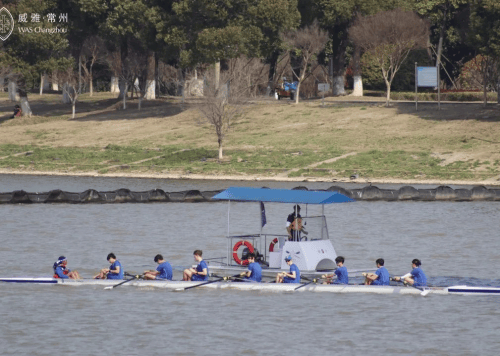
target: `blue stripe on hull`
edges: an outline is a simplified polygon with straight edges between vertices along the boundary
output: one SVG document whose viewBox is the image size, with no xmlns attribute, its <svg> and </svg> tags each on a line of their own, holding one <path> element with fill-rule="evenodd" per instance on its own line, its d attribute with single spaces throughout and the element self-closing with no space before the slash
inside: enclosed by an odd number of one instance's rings
<svg viewBox="0 0 500 356">
<path fill-rule="evenodd" d="M 13 279 L 11 280 L 2 279 L 1 282 L 14 283 L 23 283 L 42 284 L 57 284 L 57 281 L 55 280 L 17 280 Z"/>
<path fill-rule="evenodd" d="M 478 293 L 487 294 L 498 294 L 500 293 L 500 289 L 463 289 L 457 288 L 459 289 L 448 288 L 448 292 L 451 293 L 461 293 L 474 294 Z"/>
</svg>

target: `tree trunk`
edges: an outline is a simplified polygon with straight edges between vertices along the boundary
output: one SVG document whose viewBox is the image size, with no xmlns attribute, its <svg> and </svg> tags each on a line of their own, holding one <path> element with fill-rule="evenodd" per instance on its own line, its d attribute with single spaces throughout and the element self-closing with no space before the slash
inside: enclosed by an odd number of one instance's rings
<svg viewBox="0 0 500 356">
<path fill-rule="evenodd" d="M 120 77 L 119 84 L 119 94 L 118 98 L 121 99 L 122 99 L 127 96 L 128 92 L 128 83 L 127 83 L 121 78 Z"/>
<path fill-rule="evenodd" d="M 217 61 L 215 64 L 215 90 L 218 90 L 219 88 L 220 82 L 219 84 L 220 78 L 220 61 Z"/>
<path fill-rule="evenodd" d="M 0 92 L 4 92 L 5 78 L 2 76 L 0 76 Z"/>
<path fill-rule="evenodd" d="M 58 91 L 59 89 L 58 84 L 57 73 L 58 72 L 54 71 L 52 73 L 52 81 L 51 79 L 52 85 L 52 90 L 54 91 Z"/>
<path fill-rule="evenodd" d="M 345 50 L 341 53 L 337 53 L 337 55 L 330 57 L 330 74 L 332 82 L 332 95 L 336 96 L 345 95 L 345 85 L 344 87 L 345 77 L 344 69 L 345 61 Z M 341 51 L 340 47 L 338 51 Z"/>
<path fill-rule="evenodd" d="M 81 61 L 82 56 L 80 52 L 79 59 L 79 66 L 78 83 L 78 93 L 81 94 L 82 88 L 82 59 Z"/>
<path fill-rule="evenodd" d="M 308 63 L 309 62 L 304 60 L 305 63 L 301 71 L 297 85 L 297 87 L 295 93 L 295 104 L 298 104 L 299 102 L 300 91 L 300 87 L 302 83 L 304 80 L 306 73 Z"/>
<path fill-rule="evenodd" d="M 39 95 L 42 95 L 43 94 L 44 84 L 44 74 L 41 74 L 40 77 L 41 78 L 40 81 L 40 86 Z"/>
<path fill-rule="evenodd" d="M 90 66 L 89 75 L 89 89 L 90 95 L 92 98 L 93 94 L 93 78 L 92 69 L 92 65 Z"/>
<path fill-rule="evenodd" d="M 429 60 L 429 63 L 432 63 L 433 57 L 433 55 L 431 47 L 432 46 L 431 41 L 431 32 L 429 32 L 429 35 L 427 39 L 427 47 L 426 49 Z"/>
<path fill-rule="evenodd" d="M 120 93 L 119 86 L 119 80 L 118 76 L 114 75 L 111 77 L 111 81 L 110 92 L 114 94 Z"/>
<path fill-rule="evenodd" d="M 124 91 L 125 95 L 122 96 L 123 102 L 123 108 L 125 111 L 126 107 L 126 100 L 127 96 L 128 84 L 126 83 L 124 83 L 123 88 L 124 86 Z"/>
<path fill-rule="evenodd" d="M 69 94 L 70 86 L 68 83 L 64 83 L 62 93 L 63 91 L 62 101 L 64 104 L 68 104 L 72 102 L 71 101 Z"/>
<path fill-rule="evenodd" d="M 218 156 L 219 160 L 222 160 L 223 159 L 223 155 L 222 140 L 220 139 L 218 139 L 218 153 L 219 151 Z"/>
<path fill-rule="evenodd" d="M 274 91 L 275 83 L 275 75 L 278 61 L 279 57 L 279 51 L 274 51 L 271 56 L 269 69 L 268 78 L 268 85 L 266 93 L 267 95 L 271 95 Z"/>
<path fill-rule="evenodd" d="M 76 118 L 75 117 L 76 107 L 76 100 L 75 100 L 73 101 L 72 102 L 72 119 Z"/>
<path fill-rule="evenodd" d="M 139 78 L 137 78 L 134 80 L 134 84 L 132 88 L 131 95 L 132 100 L 134 97 L 134 90 L 136 94 L 138 98 L 139 97 L 140 87 L 140 83 Z"/>
<path fill-rule="evenodd" d="M 497 104 L 500 105 L 500 76 L 497 80 Z"/>
<path fill-rule="evenodd" d="M 483 80 L 483 91 L 484 105 L 486 108 L 487 104 L 487 73 L 485 69 L 485 74 Z"/>
<path fill-rule="evenodd" d="M 149 100 L 153 100 L 156 98 L 155 91 L 156 86 L 155 83 L 155 52 L 151 51 L 149 51 L 147 61 L 148 61 L 147 76 L 144 99 Z"/>
<path fill-rule="evenodd" d="M 21 104 L 22 116 L 26 116 L 31 117 L 32 113 L 28 99 L 27 94 L 24 90 L 20 90 L 19 93 Z"/>
<path fill-rule="evenodd" d="M 436 63 L 437 67 L 440 62 L 440 60 L 442 53 L 443 42 L 445 33 L 446 18 L 448 9 L 448 4 L 446 1 L 445 5 L 441 27 L 440 31 L 440 35 L 438 45 Z"/>
<path fill-rule="evenodd" d="M 391 83 L 387 80 L 385 80 L 386 84 L 386 107 L 389 107 L 390 101 L 391 85 Z"/>
<path fill-rule="evenodd" d="M 363 86 L 361 72 L 361 50 L 359 46 L 355 46 L 354 50 L 353 61 L 353 91 L 352 96 L 359 96 L 357 97 L 363 96 Z"/>
<path fill-rule="evenodd" d="M 332 46 L 335 51 L 331 57 L 330 55 L 329 66 L 329 72 L 332 82 L 332 95 L 337 96 L 346 95 L 344 86 L 345 80 L 345 54 L 348 42 L 349 42 L 348 35 L 349 22 L 346 22 L 333 27 L 329 31 L 332 41 Z"/>
<path fill-rule="evenodd" d="M 8 86 L 9 101 L 16 102 L 20 100 L 20 97 L 18 92 L 17 83 L 14 81 L 9 79 Z"/>
<path fill-rule="evenodd" d="M 43 90 L 46 91 L 50 90 L 49 77 L 47 73 L 44 73 L 44 77 Z"/>
</svg>

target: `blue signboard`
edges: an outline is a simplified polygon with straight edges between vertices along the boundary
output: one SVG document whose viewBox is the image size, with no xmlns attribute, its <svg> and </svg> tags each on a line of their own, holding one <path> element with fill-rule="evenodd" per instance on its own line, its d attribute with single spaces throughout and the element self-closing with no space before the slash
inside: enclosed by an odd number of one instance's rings
<svg viewBox="0 0 500 356">
<path fill-rule="evenodd" d="M 417 86 L 420 87 L 438 87 L 438 76 L 437 67 L 417 67 Z"/>
</svg>

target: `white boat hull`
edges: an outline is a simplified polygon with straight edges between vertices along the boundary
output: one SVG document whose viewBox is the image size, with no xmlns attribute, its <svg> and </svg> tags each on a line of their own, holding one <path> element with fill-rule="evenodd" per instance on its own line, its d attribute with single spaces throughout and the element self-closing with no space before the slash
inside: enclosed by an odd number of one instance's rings
<svg viewBox="0 0 500 356">
<path fill-rule="evenodd" d="M 496 295 L 500 296 L 500 287 L 477 287 L 467 286 L 433 287 L 419 289 L 411 287 L 397 286 L 377 286 L 355 285 L 336 285 L 310 284 L 298 289 L 297 292 L 324 292 L 344 294 L 352 293 L 390 294 L 413 295 L 427 295 L 431 294 L 446 295 L 450 294 L 471 295 Z M 265 283 L 241 282 L 221 281 L 200 286 L 200 288 L 209 289 L 220 289 L 250 291 L 273 292 L 291 292 L 303 284 L 287 284 Z M 125 280 L 108 280 L 86 279 L 75 280 L 69 279 L 39 278 L 0 278 L 0 282 L 17 283 L 44 284 L 55 284 L 65 286 L 86 286 L 107 287 L 117 285 Z M 133 280 L 122 285 L 144 288 L 162 288 L 174 290 L 182 289 L 199 285 L 201 282 L 145 280 Z"/>
</svg>

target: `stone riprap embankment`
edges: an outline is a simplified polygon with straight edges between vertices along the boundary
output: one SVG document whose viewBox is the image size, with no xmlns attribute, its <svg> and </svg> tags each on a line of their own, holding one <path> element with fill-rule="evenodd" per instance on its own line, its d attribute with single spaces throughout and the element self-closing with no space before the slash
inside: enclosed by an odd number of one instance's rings
<svg viewBox="0 0 500 356">
<path fill-rule="evenodd" d="M 213 196 L 221 191 L 207 191 L 191 190 L 176 192 L 166 192 L 160 189 L 155 189 L 142 192 L 135 192 L 128 189 L 120 189 L 113 191 L 98 191 L 90 189 L 80 193 L 67 192 L 60 190 L 38 193 L 32 193 L 22 190 L 4 193 L 0 193 L 0 204 L 62 203 L 72 203 L 76 204 L 91 203 L 117 203 L 194 202 L 211 202 Z M 456 189 L 446 186 L 441 186 L 431 189 L 419 189 L 409 186 L 404 186 L 398 189 L 381 189 L 375 186 L 368 186 L 358 189 L 348 189 L 332 185 L 327 191 L 337 191 L 359 201 L 500 201 L 500 189 L 493 189 L 482 186 L 476 186 L 470 189 Z M 299 186 L 293 189 L 307 190 L 306 187 Z"/>
</svg>

